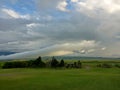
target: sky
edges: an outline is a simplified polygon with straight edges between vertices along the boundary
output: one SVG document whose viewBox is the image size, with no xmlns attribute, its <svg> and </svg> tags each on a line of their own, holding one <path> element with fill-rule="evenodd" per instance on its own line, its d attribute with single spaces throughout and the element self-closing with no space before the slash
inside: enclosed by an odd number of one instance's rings
<svg viewBox="0 0 120 90">
<path fill-rule="evenodd" d="M 27 58 L 31 58 L 39 56 L 79 56 L 102 57 L 120 57 L 120 0 L 0 0 L 0 52 L 6 52 L 10 54 L 6 55 L 0 55 L 0 59 L 12 59 Z"/>
</svg>

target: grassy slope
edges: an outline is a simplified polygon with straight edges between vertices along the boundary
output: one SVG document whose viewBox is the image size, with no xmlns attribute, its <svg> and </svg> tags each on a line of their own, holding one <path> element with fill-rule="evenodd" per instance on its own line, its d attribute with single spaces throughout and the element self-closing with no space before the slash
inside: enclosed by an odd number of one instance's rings
<svg viewBox="0 0 120 90">
<path fill-rule="evenodd" d="M 120 90 L 120 69 L 118 68 L 102 69 L 104 68 L 91 68 L 89 69 L 67 69 L 63 70 L 47 69 L 0 69 L 0 90 Z"/>
</svg>

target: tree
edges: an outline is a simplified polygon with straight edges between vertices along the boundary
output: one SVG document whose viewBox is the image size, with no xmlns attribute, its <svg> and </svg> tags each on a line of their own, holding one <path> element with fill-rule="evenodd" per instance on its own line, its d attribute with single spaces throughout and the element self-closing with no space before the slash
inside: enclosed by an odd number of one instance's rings
<svg viewBox="0 0 120 90">
<path fill-rule="evenodd" d="M 51 66 L 51 67 L 55 68 L 58 67 L 59 63 L 56 58 L 52 57 Z"/>
<path fill-rule="evenodd" d="M 60 62 L 59 67 L 64 67 L 65 64 L 63 58 Z"/>
<path fill-rule="evenodd" d="M 33 67 L 45 67 L 45 64 L 42 60 L 40 55 L 34 62 L 33 60 Z"/>
<path fill-rule="evenodd" d="M 3 66 L 1 67 L 4 68 L 13 68 L 13 63 L 11 62 L 5 62 Z"/>
<path fill-rule="evenodd" d="M 74 68 L 78 68 L 77 62 L 74 62 Z"/>
<path fill-rule="evenodd" d="M 34 62 L 34 63 L 37 67 L 40 63 L 42 59 L 41 60 L 41 56 L 39 56 Z"/>
<path fill-rule="evenodd" d="M 82 62 L 81 64 L 80 60 L 76 63 L 78 63 L 78 68 L 82 68 Z"/>
<path fill-rule="evenodd" d="M 2 68 L 23 68 L 27 67 L 27 62 L 25 61 L 15 61 L 11 62 L 5 62 L 5 63 Z"/>
</svg>

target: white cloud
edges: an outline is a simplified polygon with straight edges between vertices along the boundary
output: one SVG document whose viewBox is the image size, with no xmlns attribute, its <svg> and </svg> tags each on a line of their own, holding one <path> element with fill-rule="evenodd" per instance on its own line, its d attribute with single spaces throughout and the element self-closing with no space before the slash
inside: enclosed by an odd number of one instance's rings
<svg viewBox="0 0 120 90">
<path fill-rule="evenodd" d="M 10 16 L 14 18 L 20 18 L 20 15 L 14 11 L 10 9 L 2 9 L 3 13 L 4 12 Z"/>
<path fill-rule="evenodd" d="M 78 0 L 71 0 L 71 2 L 78 2 Z"/>
<path fill-rule="evenodd" d="M 80 54 L 85 54 L 87 52 L 84 50 L 79 51 L 82 53 Z"/>
<path fill-rule="evenodd" d="M 45 25 L 44 24 L 36 23 L 29 23 L 31 24 L 27 24 L 26 27 L 30 28 L 37 27 L 44 27 Z"/>
<path fill-rule="evenodd" d="M 66 8 L 66 6 L 69 4 L 64 0 L 63 0 L 59 2 L 57 8 L 62 11 L 68 11 Z"/>
<path fill-rule="evenodd" d="M 103 11 L 111 14 L 116 12 L 120 11 L 120 4 L 119 2 L 118 4 L 119 0 L 86 0 L 83 2 L 79 1 L 79 3 L 77 0 L 76 4 L 77 10 L 81 11 L 86 10 L 90 10 L 92 12 L 99 12 L 99 10 L 102 10 Z"/>
<path fill-rule="evenodd" d="M 11 17 L 9 18 L 13 18 L 17 19 L 21 18 L 26 19 L 30 19 L 30 15 L 26 14 L 28 15 L 21 15 L 13 10 L 12 9 L 8 9 L 4 8 L 1 10 L 8 15 Z"/>
<path fill-rule="evenodd" d="M 100 49 L 105 50 L 106 50 L 106 47 L 104 47 Z"/>
</svg>

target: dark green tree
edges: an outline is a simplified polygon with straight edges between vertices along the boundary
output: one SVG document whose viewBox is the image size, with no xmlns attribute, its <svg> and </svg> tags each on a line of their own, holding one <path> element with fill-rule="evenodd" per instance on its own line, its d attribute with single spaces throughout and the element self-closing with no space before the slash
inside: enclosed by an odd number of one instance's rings
<svg viewBox="0 0 120 90">
<path fill-rule="evenodd" d="M 78 68 L 77 62 L 74 62 L 74 68 Z"/>
<path fill-rule="evenodd" d="M 82 62 L 81 64 L 80 60 L 77 62 L 78 66 L 77 64 L 78 68 L 82 68 Z"/>
<path fill-rule="evenodd" d="M 25 61 L 14 61 L 12 62 L 5 62 L 2 68 L 23 68 L 27 67 L 27 62 Z"/>
<path fill-rule="evenodd" d="M 59 67 L 64 67 L 65 64 L 63 59 L 62 59 L 59 64 Z"/>
<path fill-rule="evenodd" d="M 13 68 L 13 63 L 11 62 L 5 62 L 3 66 L 1 67 L 4 68 Z"/>
<path fill-rule="evenodd" d="M 40 55 L 34 62 L 34 63 L 37 67 L 41 62 L 42 60 Z"/>
<path fill-rule="evenodd" d="M 55 57 L 52 57 L 51 63 L 51 67 L 54 68 L 58 67 L 59 65 L 59 63 Z"/>
<path fill-rule="evenodd" d="M 33 67 L 45 67 L 45 64 L 42 60 L 41 56 L 40 56 L 34 61 L 33 62 Z"/>
</svg>

